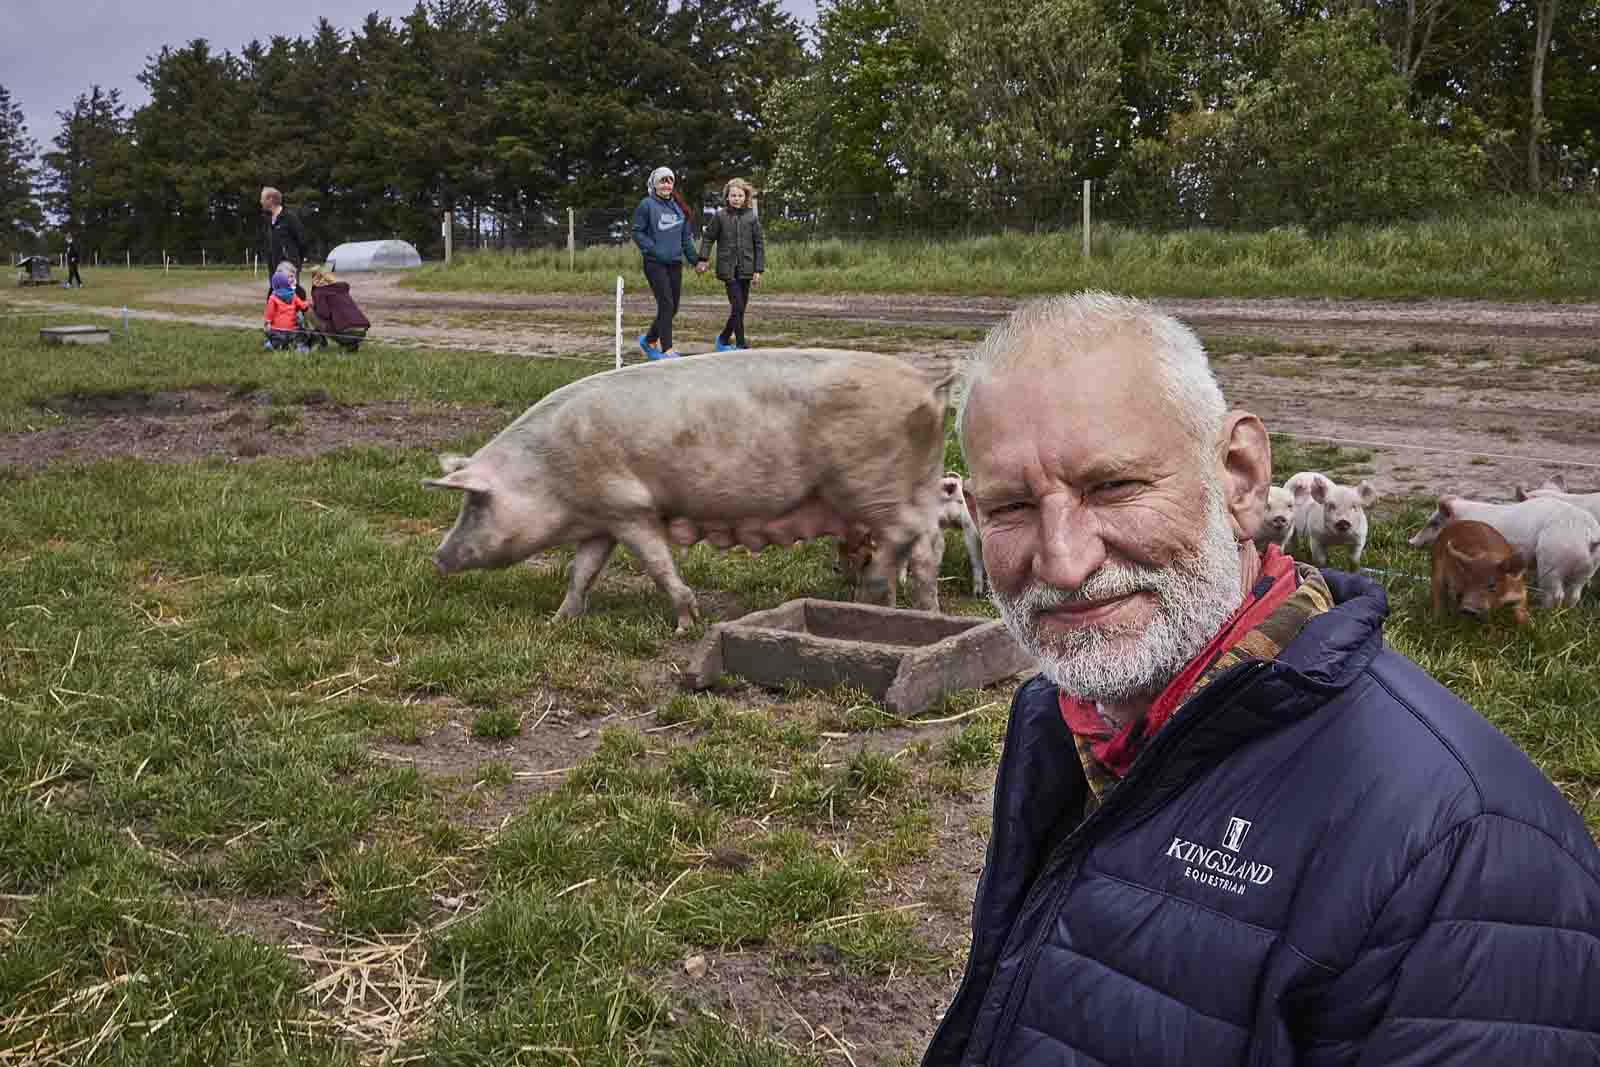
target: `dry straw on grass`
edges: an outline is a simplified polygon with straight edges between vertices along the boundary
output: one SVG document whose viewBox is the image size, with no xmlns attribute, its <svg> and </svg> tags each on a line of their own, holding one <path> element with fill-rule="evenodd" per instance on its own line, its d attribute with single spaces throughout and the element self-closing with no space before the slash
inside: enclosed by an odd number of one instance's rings
<svg viewBox="0 0 1600 1067">
<path fill-rule="evenodd" d="M 284 951 L 319 976 L 300 991 L 312 1004 L 307 1018 L 291 1025 L 333 1033 L 359 1047 L 363 1062 L 385 1065 L 407 1062 L 418 1057 L 397 1057 L 398 1050 L 407 1043 L 426 1036 L 436 1011 L 456 986 L 457 980 L 426 977 L 421 972 L 427 957 L 421 946 L 428 934 L 419 932 L 408 936 L 373 940 L 361 939 L 354 945 L 332 947 L 306 942 L 285 945 Z"/>
</svg>

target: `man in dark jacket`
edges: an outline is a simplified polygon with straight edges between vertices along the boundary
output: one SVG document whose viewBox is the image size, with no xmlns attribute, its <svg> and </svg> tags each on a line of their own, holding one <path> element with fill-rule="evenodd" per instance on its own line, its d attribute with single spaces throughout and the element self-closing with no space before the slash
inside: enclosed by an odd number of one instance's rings
<svg viewBox="0 0 1600 1067">
<path fill-rule="evenodd" d="M 306 235 L 301 221 L 297 215 L 283 207 L 281 191 L 271 187 L 263 187 L 260 196 L 261 209 L 269 215 L 268 256 L 269 272 L 277 270 L 280 263 L 286 261 L 294 266 L 297 280 L 302 270 L 306 254 Z"/>
<path fill-rule="evenodd" d="M 991 841 L 976 898 L 968 972 L 923 1061 L 929 1067 L 969 1065 L 1120 1067 L 1504 1064 L 1526 1067 L 1600 1063 L 1600 855 L 1581 820 L 1539 770 L 1483 718 L 1382 641 L 1386 594 L 1366 578 L 1295 563 L 1273 545 L 1259 556 L 1251 538 L 1262 517 L 1271 464 L 1266 430 L 1252 414 L 1227 410 L 1199 343 L 1184 326 L 1138 302 L 1089 293 L 1024 305 L 965 362 L 959 428 L 971 474 L 965 483 L 997 605 L 1043 672 L 1016 694 L 997 776 Z"/>
<path fill-rule="evenodd" d="M 66 260 L 69 272 L 66 284 L 70 287 L 82 287 L 83 283 L 79 269 L 80 251 L 75 235 L 70 232 L 67 236 L 66 255 Z"/>
</svg>

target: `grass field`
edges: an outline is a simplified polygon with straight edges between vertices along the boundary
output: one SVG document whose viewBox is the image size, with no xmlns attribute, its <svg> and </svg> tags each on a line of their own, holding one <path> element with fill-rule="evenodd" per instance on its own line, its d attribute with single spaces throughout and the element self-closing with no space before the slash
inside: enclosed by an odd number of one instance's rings
<svg viewBox="0 0 1600 1067">
<path fill-rule="evenodd" d="M 458 438 L 171 465 L 132 454 L 35 470 L 0 466 L 0 1006 L 0 1060 L 7 1063 L 250 1064 L 603 1064 L 740 1065 L 912 1062 L 963 961 L 972 880 L 989 828 L 984 798 L 1003 736 L 1009 689 L 964 692 L 908 723 L 854 692 L 762 691 L 733 681 L 696 696 L 674 684 L 690 643 L 674 640 L 666 603 L 625 556 L 599 580 L 589 618 L 557 625 L 546 621 L 562 597 L 564 551 L 504 572 L 438 579 L 428 560 L 458 501 L 420 488 L 440 449 L 476 447 L 492 428 Z M 271 395 L 263 423 L 291 434 L 319 390 L 337 404 L 484 409 L 494 427 L 580 371 L 514 358 L 365 346 L 358 358 L 265 357 L 237 333 L 148 323 L 108 348 L 39 348 L 30 320 L 0 318 L 0 432 L 69 432 L 87 421 L 46 414 L 37 402 L 66 394 L 210 388 Z M 1429 620 L 1425 585 L 1393 578 L 1390 639 L 1519 742 L 1600 830 L 1600 647 L 1592 601 L 1530 628 Z M 727 618 L 799 595 L 844 596 L 827 543 L 759 555 L 688 550 L 681 568 L 712 617 Z M 1386 571 L 1421 573 L 1424 557 L 1403 543 L 1427 507 L 1403 502 L 1378 517 L 1367 562 Z M 1305 467 L 1355 474 L 1369 457 L 1275 440 L 1277 477 Z M 944 566 L 946 611 L 987 614 L 988 604 L 959 595 L 965 552 L 952 534 Z"/>
<path fill-rule="evenodd" d="M 933 240 L 787 241 L 769 243 L 762 291 L 773 293 L 932 292 L 1020 296 L 1096 287 L 1141 296 L 1195 297 L 1464 298 L 1583 301 L 1600 298 L 1600 214 L 1587 202 L 1561 206 L 1515 205 L 1426 222 L 1338 229 L 1323 237 L 1288 227 L 1255 234 L 1201 231 L 1154 234 L 1109 224 L 1095 229 L 1091 261 L 1081 259 L 1081 232 Z M 570 271 L 565 250 L 541 250 L 523 254 L 464 254 L 448 268 L 439 263 L 424 267 L 407 284 L 434 290 L 603 291 L 617 273 L 636 274 L 638 253 L 630 244 L 584 249 Z"/>
</svg>

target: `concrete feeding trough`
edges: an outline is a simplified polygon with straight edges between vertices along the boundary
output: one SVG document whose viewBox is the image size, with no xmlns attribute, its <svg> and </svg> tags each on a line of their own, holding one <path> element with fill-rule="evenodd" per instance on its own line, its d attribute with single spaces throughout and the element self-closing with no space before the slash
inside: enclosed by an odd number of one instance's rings
<svg viewBox="0 0 1600 1067">
<path fill-rule="evenodd" d="M 804 597 L 712 627 L 691 659 L 688 682 L 695 689 L 707 689 L 724 673 L 737 675 L 757 684 L 778 687 L 792 681 L 817 689 L 847 684 L 864 690 L 896 714 L 909 715 L 924 709 L 949 692 L 992 684 L 1031 669 L 1033 664 L 1000 621 Z"/>
<path fill-rule="evenodd" d="M 108 344 L 110 340 L 110 328 L 90 325 L 41 327 L 40 339 L 47 344 Z"/>
</svg>

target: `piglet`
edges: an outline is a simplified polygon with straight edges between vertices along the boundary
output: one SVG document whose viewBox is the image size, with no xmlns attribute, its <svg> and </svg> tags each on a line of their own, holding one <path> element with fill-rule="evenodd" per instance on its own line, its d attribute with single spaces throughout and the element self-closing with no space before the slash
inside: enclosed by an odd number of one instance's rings
<svg viewBox="0 0 1600 1067">
<path fill-rule="evenodd" d="M 940 495 L 939 525 L 941 529 L 961 529 L 968 557 L 972 583 L 972 595 L 977 596 L 985 595 L 987 584 L 982 555 L 981 536 L 966 504 L 963 480 L 959 473 L 947 471 L 941 480 Z"/>
<path fill-rule="evenodd" d="M 1600 567 L 1600 519 L 1557 498 L 1538 497 L 1512 504 L 1484 503 L 1446 494 L 1440 498 L 1436 509 L 1424 526 L 1408 540 L 1413 547 L 1431 545 L 1450 522 L 1469 518 L 1493 526 L 1533 569 L 1543 598 L 1551 606 L 1559 607 L 1569 601 L 1576 603 L 1588 581 Z"/>
<path fill-rule="evenodd" d="M 1511 606 L 1517 624 L 1526 625 L 1529 621 L 1524 559 L 1493 526 L 1474 520 L 1456 520 L 1444 525 L 1432 546 L 1432 603 L 1435 614 L 1440 615 L 1451 609 L 1476 616 L 1487 615 L 1497 607 Z"/>
<path fill-rule="evenodd" d="M 1295 530 L 1308 546 L 1312 560 L 1319 566 L 1327 564 L 1329 547 L 1343 545 L 1350 548 L 1351 568 L 1358 568 L 1368 534 L 1368 521 L 1365 509 L 1377 501 L 1378 493 L 1370 482 L 1364 480 L 1356 486 L 1342 486 L 1323 475 L 1307 472 L 1290 479 L 1295 497 Z"/>
<path fill-rule="evenodd" d="M 1261 525 L 1253 537 L 1257 550 L 1264 553 L 1269 545 L 1276 544 L 1282 549 L 1287 549 L 1295 531 L 1294 521 L 1295 503 L 1293 492 L 1287 487 L 1270 486 L 1268 490 L 1266 510 Z"/>
<path fill-rule="evenodd" d="M 1559 475 L 1555 475 L 1537 488 L 1530 490 L 1518 485 L 1515 490 L 1515 497 L 1517 501 L 1546 498 L 1559 500 L 1579 508 L 1600 519 L 1600 493 L 1575 493 L 1568 491 L 1564 479 Z"/>
</svg>

